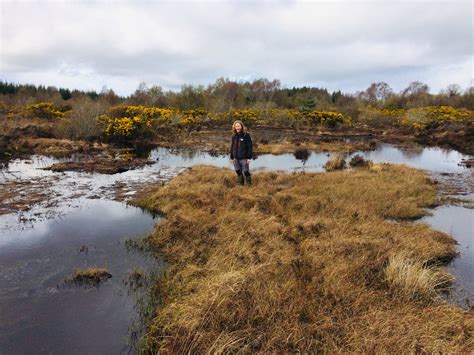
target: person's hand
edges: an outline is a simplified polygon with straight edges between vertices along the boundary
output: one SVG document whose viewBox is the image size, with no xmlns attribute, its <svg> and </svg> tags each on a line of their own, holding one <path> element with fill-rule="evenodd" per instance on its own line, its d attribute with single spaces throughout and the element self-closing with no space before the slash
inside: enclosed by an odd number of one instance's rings
<svg viewBox="0 0 474 355">
<path fill-rule="evenodd" d="M 230 159 L 230 163 L 234 164 L 235 163 L 235 159 Z"/>
<path fill-rule="evenodd" d="M 250 164 L 250 161 L 252 160 L 248 159 L 246 161 L 247 164 Z"/>
</svg>

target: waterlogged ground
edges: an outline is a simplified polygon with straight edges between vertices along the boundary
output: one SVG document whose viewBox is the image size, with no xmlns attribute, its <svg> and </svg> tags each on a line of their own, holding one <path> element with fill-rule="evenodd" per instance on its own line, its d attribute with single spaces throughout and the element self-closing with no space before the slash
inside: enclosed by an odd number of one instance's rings
<svg viewBox="0 0 474 355">
<path fill-rule="evenodd" d="M 164 268 L 160 261 L 133 250 L 128 252 L 124 242 L 128 238 L 146 234 L 157 221 L 150 215 L 124 202 L 150 182 L 165 182 L 188 167 L 198 164 L 208 164 L 231 168 L 228 157 L 196 151 L 174 151 L 160 147 L 152 151 L 149 157 L 154 163 L 135 170 L 113 175 L 74 172 L 56 173 L 45 169 L 54 163 L 82 158 L 78 156 L 61 160 L 38 156 L 25 160 L 14 160 L 0 171 L 0 189 L 3 193 L 0 214 L 0 353 L 114 353 L 127 352 L 136 327 L 138 315 L 136 307 L 137 297 L 124 283 L 129 270 L 141 266 L 149 272 L 159 272 Z M 436 148 L 417 148 L 403 149 L 388 145 L 379 145 L 376 150 L 356 153 L 376 162 L 402 163 L 428 171 L 439 184 L 442 194 L 470 201 L 474 198 L 474 171 L 459 164 L 469 157 L 455 151 Z M 459 303 L 467 305 L 474 296 L 474 210 L 469 208 L 472 204 L 467 202 L 440 206 L 420 221 L 451 234 L 459 243 L 460 256 L 448 267 L 458 279 L 455 296 Z M 261 155 L 250 164 L 253 171 L 264 169 L 291 171 L 324 171 L 323 166 L 329 157 L 328 153 L 313 153 L 305 160 L 297 160 L 293 154 L 273 155 Z M 108 267 L 113 277 L 97 288 L 73 287 L 65 285 L 63 280 L 78 267 L 86 266 Z"/>
</svg>

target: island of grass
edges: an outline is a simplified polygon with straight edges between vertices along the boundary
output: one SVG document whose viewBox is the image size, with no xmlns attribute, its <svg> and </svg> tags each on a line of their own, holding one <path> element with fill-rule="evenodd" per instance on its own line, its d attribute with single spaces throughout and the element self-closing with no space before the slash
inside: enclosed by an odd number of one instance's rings
<svg viewBox="0 0 474 355">
<path fill-rule="evenodd" d="M 204 166 L 194 167 L 137 201 L 140 206 L 165 215 L 147 241 L 151 247 L 166 258 L 170 266 L 168 272 L 154 287 L 154 295 L 159 301 L 141 343 L 144 351 L 169 353 L 250 352 L 372 352 L 451 352 L 474 352 L 474 314 L 445 302 L 440 295 L 449 285 L 451 278 L 440 266 L 456 256 L 455 242 L 449 235 L 430 229 L 427 225 L 411 222 L 427 213 L 426 208 L 438 204 L 434 183 L 422 172 L 408 167 L 382 164 L 360 169 L 322 173 L 299 173 L 261 172 L 254 174 L 254 186 L 236 186 L 234 173 L 227 169 Z"/>
<path fill-rule="evenodd" d="M 108 279 L 112 277 L 112 276 L 107 268 L 99 267 L 89 267 L 87 268 L 74 270 L 76 271 L 66 278 L 65 277 L 65 282 L 69 284 L 79 285 L 83 285 L 91 287 L 96 287 Z"/>
</svg>

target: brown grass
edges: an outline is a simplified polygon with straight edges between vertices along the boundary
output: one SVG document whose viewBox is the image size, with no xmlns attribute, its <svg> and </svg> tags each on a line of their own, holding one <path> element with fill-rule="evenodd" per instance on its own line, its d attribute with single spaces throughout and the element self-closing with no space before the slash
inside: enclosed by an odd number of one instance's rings
<svg viewBox="0 0 474 355">
<path fill-rule="evenodd" d="M 343 155 L 341 154 L 336 154 L 327 161 L 324 166 L 325 170 L 328 172 L 332 171 L 345 169 L 347 167 L 346 162 Z"/>
<path fill-rule="evenodd" d="M 255 174 L 253 188 L 235 186 L 233 171 L 206 166 L 195 167 L 138 201 L 139 205 L 165 214 L 167 218 L 158 224 L 148 240 L 152 248 L 166 256 L 171 268 L 157 286 L 156 297 L 161 300 L 143 340 L 146 351 L 170 353 L 277 352 L 474 352 L 474 315 L 442 302 L 435 293 L 441 279 L 433 274 L 440 272 L 436 263 L 455 257 L 455 241 L 446 234 L 431 230 L 426 225 L 391 221 L 421 217 L 427 207 L 437 203 L 435 189 L 423 173 L 404 166 L 376 165 L 368 169 L 322 173 L 294 173 L 262 172 Z"/>
<path fill-rule="evenodd" d="M 65 279 L 66 283 L 74 284 L 78 285 L 97 286 L 101 283 L 112 277 L 112 276 L 107 268 L 89 267 L 88 268 L 75 270 L 74 273 Z"/>
<path fill-rule="evenodd" d="M 390 257 L 389 262 L 385 270 L 385 277 L 393 292 L 403 299 L 412 300 L 420 299 L 428 301 L 438 296 L 437 291 L 448 288 L 453 280 L 453 277 L 445 271 L 427 264 L 424 260 L 417 260 L 412 257 L 407 257 L 402 254 L 398 254 Z"/>
<path fill-rule="evenodd" d="M 372 165 L 373 164 L 371 160 L 365 160 L 361 155 L 357 154 L 356 155 L 352 157 L 349 163 L 350 166 L 354 168 L 361 167 L 368 167 Z"/>
</svg>

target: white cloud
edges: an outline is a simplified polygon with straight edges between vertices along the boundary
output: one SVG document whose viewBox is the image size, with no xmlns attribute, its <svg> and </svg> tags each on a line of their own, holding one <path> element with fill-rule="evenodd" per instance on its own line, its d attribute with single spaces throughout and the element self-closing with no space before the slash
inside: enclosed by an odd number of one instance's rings
<svg viewBox="0 0 474 355">
<path fill-rule="evenodd" d="M 233 78 L 279 78 L 284 85 L 316 85 L 335 90 L 352 91 L 364 89 L 372 82 L 384 80 L 398 90 L 415 80 L 424 80 L 435 92 L 453 81 L 466 87 L 472 79 L 473 42 L 471 1 L 455 1 L 443 2 L 371 1 L 361 2 L 337 1 L 297 2 L 293 1 L 271 2 L 122 2 L 1 2 L 1 65 L 2 79 L 66 87 L 99 90 L 104 84 L 122 94 L 130 94 L 141 81 L 175 89 L 186 83 L 207 84 L 222 76 Z"/>
</svg>

